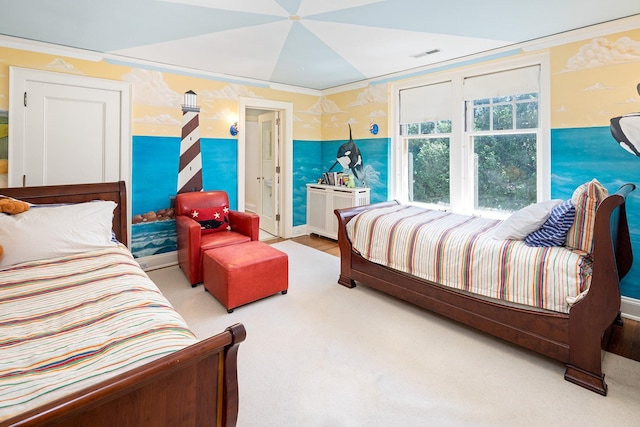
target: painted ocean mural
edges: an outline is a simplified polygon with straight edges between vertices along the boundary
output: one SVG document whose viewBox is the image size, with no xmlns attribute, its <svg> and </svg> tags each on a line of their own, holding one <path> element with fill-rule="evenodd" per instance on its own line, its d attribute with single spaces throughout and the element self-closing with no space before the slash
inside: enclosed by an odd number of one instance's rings
<svg viewBox="0 0 640 427">
<path fill-rule="evenodd" d="M 390 138 L 368 138 L 355 140 L 362 156 L 362 179 L 357 180 L 357 185 L 371 188 L 370 197 L 370 202 L 374 203 L 388 200 L 388 166 Z M 340 148 L 348 140 L 340 140 L 336 141 L 327 141 L 322 144 L 322 172 L 326 171 L 334 165 Z M 333 171 L 344 172 L 336 167 Z"/>
<path fill-rule="evenodd" d="M 621 282 L 621 295 L 640 300 L 640 158 L 632 155 L 622 149 L 612 136 L 609 127 L 601 127 L 554 129 L 551 133 L 551 167 L 552 173 L 551 182 L 552 198 L 569 199 L 577 186 L 594 178 L 601 182 L 610 192 L 616 191 L 622 184 L 630 182 L 639 186 L 627 199 L 627 213 L 635 261 L 630 272 Z"/>
<path fill-rule="evenodd" d="M 343 172 L 341 165 L 336 162 L 340 148 L 348 140 L 339 140 L 335 141 L 294 141 L 293 152 L 293 225 L 297 226 L 306 224 L 306 184 L 316 183 L 319 178 L 333 166 L 335 172 Z M 358 146 L 362 156 L 362 179 L 357 185 L 365 185 L 371 188 L 371 203 L 386 201 L 388 197 L 388 163 L 390 138 L 371 138 L 369 139 L 359 139 L 354 141 Z"/>
<path fill-rule="evenodd" d="M 135 258 L 160 254 L 177 250 L 177 240 L 172 210 L 174 197 L 177 191 L 177 186 L 180 143 L 180 137 L 134 136 L 132 152 L 132 245 L 131 250 Z M 228 193 L 232 210 L 237 206 L 237 139 L 210 139 L 202 138 L 201 143 L 201 150 L 203 169 L 203 189 L 221 189 Z"/>
<path fill-rule="evenodd" d="M 177 240 L 175 226 L 175 220 L 169 220 L 135 224 L 132 225 L 131 251 L 136 258 L 149 256 L 176 251 L 177 249 Z"/>
<path fill-rule="evenodd" d="M 292 174 L 293 210 L 293 219 L 292 223 L 294 227 L 306 224 L 306 211 L 307 207 L 306 190 L 306 184 L 316 182 L 323 172 L 319 163 L 322 151 L 322 143 L 318 141 L 303 141 L 293 140 L 293 170 Z"/>
<path fill-rule="evenodd" d="M 177 189 L 177 180 L 179 159 L 180 137 L 164 137 L 134 136 L 132 148 L 132 215 L 136 215 L 171 207 L 171 198 L 175 196 Z"/>
</svg>

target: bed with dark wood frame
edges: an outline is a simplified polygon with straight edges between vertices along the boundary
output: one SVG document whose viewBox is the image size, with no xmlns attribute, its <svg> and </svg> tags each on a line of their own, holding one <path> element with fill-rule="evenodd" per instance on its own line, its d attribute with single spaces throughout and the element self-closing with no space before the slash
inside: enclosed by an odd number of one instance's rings
<svg viewBox="0 0 640 427">
<path fill-rule="evenodd" d="M 0 426 L 128 426 L 138 425 L 169 426 L 236 426 L 238 411 L 237 351 L 240 343 L 245 339 L 246 333 L 243 324 L 235 324 L 218 334 L 178 351 L 55 401 L 1 422 Z M 115 201 L 118 205 L 114 213 L 113 230 L 119 241 L 127 243 L 127 211 L 125 183 L 121 182 L 106 183 L 0 189 L 0 194 L 34 203 L 79 203 L 98 199 Z"/>
<path fill-rule="evenodd" d="M 619 281 L 630 271 L 633 259 L 625 205 L 627 195 L 636 188 L 634 184 L 626 184 L 602 201 L 596 212 L 594 238 L 592 283 L 585 298 L 573 306 L 568 314 L 523 308 L 457 291 L 366 260 L 353 249 L 346 233 L 346 225 L 357 213 L 400 203 L 392 201 L 364 206 L 334 210 L 338 220 L 338 240 L 340 251 L 340 269 L 339 284 L 351 288 L 360 283 L 513 343 L 567 364 L 564 379 L 605 396 L 607 388 L 602 370 L 603 344 L 613 323 L 621 322 Z"/>
</svg>

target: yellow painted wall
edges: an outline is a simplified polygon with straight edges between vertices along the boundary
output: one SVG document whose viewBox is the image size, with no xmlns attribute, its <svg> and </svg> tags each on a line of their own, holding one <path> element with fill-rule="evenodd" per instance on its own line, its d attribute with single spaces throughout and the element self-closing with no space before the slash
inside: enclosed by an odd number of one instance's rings
<svg viewBox="0 0 640 427">
<path fill-rule="evenodd" d="M 231 122 L 239 117 L 239 97 L 260 98 L 278 101 L 292 102 L 294 110 L 294 139 L 305 140 L 321 140 L 321 111 L 316 108 L 320 96 L 275 90 L 265 85 L 252 85 L 241 82 L 231 83 L 204 76 L 196 77 L 175 71 L 155 71 L 143 68 L 110 63 L 104 60 L 94 61 L 52 55 L 8 48 L 0 47 L 0 110 L 8 110 L 9 98 L 9 67 L 12 66 L 81 75 L 91 77 L 130 82 L 132 86 L 132 135 L 163 136 L 180 136 L 182 115 L 181 106 L 184 93 L 192 89 L 198 96 L 197 101 L 200 108 L 200 132 L 202 138 L 229 138 L 229 127 Z"/>
<path fill-rule="evenodd" d="M 550 52 L 551 66 L 551 128 L 567 128 L 608 126 L 610 118 L 633 112 L 640 111 L 640 97 L 636 89 L 640 81 L 640 29 L 579 41 L 552 48 Z"/>
<path fill-rule="evenodd" d="M 348 125 L 351 125 L 353 138 L 358 139 L 377 137 L 389 137 L 388 121 L 389 117 L 389 88 L 387 84 L 369 85 L 364 88 L 342 92 L 327 96 L 322 99 L 323 110 L 322 119 L 322 141 L 349 139 Z M 377 135 L 372 135 L 369 131 L 371 124 L 377 124 L 379 130 Z"/>
</svg>

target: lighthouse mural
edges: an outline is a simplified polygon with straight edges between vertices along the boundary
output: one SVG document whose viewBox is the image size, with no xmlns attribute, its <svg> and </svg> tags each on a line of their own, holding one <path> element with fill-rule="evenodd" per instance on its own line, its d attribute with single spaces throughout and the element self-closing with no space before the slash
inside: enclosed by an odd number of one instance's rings
<svg viewBox="0 0 640 427">
<path fill-rule="evenodd" d="M 179 193 L 197 191 L 202 191 L 203 187 L 202 180 L 202 162 L 200 146 L 199 121 L 199 108 L 196 101 L 197 97 L 195 92 L 190 90 L 184 94 L 184 103 L 182 106 L 183 115 L 178 178 L 177 191 Z"/>
</svg>

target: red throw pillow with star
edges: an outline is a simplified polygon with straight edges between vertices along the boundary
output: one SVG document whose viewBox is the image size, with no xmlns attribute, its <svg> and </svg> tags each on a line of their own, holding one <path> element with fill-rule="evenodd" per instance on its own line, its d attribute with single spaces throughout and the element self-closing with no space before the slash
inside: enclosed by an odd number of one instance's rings
<svg viewBox="0 0 640 427">
<path fill-rule="evenodd" d="M 229 213 L 229 206 L 221 206 L 219 207 L 192 209 L 190 213 L 191 218 L 201 224 L 201 233 L 206 234 L 221 231 L 230 230 Z"/>
</svg>

